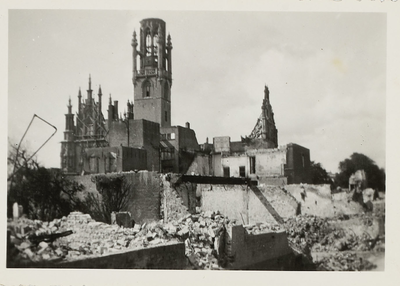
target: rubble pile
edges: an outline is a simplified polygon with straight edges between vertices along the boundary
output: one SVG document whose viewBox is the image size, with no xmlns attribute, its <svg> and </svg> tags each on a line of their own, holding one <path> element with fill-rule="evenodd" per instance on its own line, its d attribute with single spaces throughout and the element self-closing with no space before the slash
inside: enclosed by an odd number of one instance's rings
<svg viewBox="0 0 400 286">
<path fill-rule="evenodd" d="M 265 233 L 278 231 L 284 229 L 278 224 L 259 223 L 258 223 L 254 225 L 244 225 L 244 227 L 248 234 L 253 235 L 255 235 Z"/>
<path fill-rule="evenodd" d="M 185 243 L 185 253 L 193 267 L 197 269 L 220 269 L 219 265 L 223 262 L 224 254 L 221 250 L 223 245 L 225 228 L 233 225 L 237 222 L 229 220 L 218 212 L 205 212 L 198 214 L 189 214 L 179 220 L 166 223 L 162 221 L 139 225 L 132 228 L 126 228 L 115 225 L 111 225 L 93 220 L 90 215 L 74 212 L 65 217 L 49 222 L 44 222 L 36 220 L 21 219 L 16 222 L 9 223 L 10 237 L 10 243 L 15 247 L 11 253 L 14 263 L 26 263 L 31 262 L 71 260 L 92 256 L 99 256 L 124 250 L 148 247 L 180 241 Z M 58 238 L 63 233 L 68 236 Z M 57 236 L 53 239 L 49 239 L 53 236 Z"/>
<path fill-rule="evenodd" d="M 287 219 L 284 226 L 288 235 L 288 239 L 293 243 L 299 245 L 306 245 L 310 248 L 316 243 L 322 239 L 332 231 L 332 227 L 331 226 L 326 218 L 322 218 L 312 215 L 300 215 L 295 217 Z"/>
<path fill-rule="evenodd" d="M 196 269 L 221 269 L 220 265 L 224 266 L 226 262 L 225 254 L 223 251 L 225 229 L 229 228 L 236 224 L 236 221 L 229 219 L 218 212 L 205 211 L 199 214 L 188 215 L 176 222 L 175 223 L 180 230 L 176 233 L 180 238 L 180 239 L 185 241 L 185 253 L 193 267 Z"/>
<path fill-rule="evenodd" d="M 318 264 L 318 269 L 324 271 L 367 271 L 376 268 L 376 265 L 361 257 L 354 253 L 339 252 L 331 256 L 327 257 L 323 259 Z"/>
</svg>

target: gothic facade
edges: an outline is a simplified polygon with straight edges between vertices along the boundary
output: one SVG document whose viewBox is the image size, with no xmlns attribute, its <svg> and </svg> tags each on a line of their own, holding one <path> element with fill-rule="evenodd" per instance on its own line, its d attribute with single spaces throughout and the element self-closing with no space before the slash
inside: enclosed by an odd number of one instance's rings
<svg viewBox="0 0 400 286">
<path fill-rule="evenodd" d="M 61 169 L 67 174 L 97 173 L 146 169 L 153 171 L 166 171 L 182 172 L 187 168 L 195 154 L 199 149 L 195 133 L 186 123 L 186 127 L 176 126 L 171 126 L 171 100 L 172 70 L 171 55 L 172 45 L 170 35 L 166 36 L 166 26 L 164 21 L 160 19 L 149 18 L 141 21 L 139 39 L 134 31 L 132 42 L 133 54 L 133 75 L 132 79 L 134 90 L 133 103 L 128 100 L 127 109 L 123 116 L 118 109 L 118 100 L 113 101 L 110 95 L 106 120 L 102 113 L 102 91 L 100 86 L 98 93 L 98 100 L 94 100 L 90 76 L 86 99 L 82 99 L 80 88 L 78 95 L 78 110 L 76 114 L 72 113 L 71 99 L 69 102 L 63 141 L 61 143 Z"/>
</svg>

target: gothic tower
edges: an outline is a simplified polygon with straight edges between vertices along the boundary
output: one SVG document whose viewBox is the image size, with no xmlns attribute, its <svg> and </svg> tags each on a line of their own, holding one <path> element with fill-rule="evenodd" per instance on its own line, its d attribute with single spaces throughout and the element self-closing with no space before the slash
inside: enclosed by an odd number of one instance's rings
<svg viewBox="0 0 400 286">
<path fill-rule="evenodd" d="M 159 123 L 161 127 L 171 127 L 171 97 L 172 75 L 171 54 L 172 46 L 170 36 L 166 37 L 166 32 L 165 23 L 162 19 L 149 18 L 141 21 L 141 25 L 139 39 L 137 39 L 136 31 L 133 34 L 132 44 L 133 50 L 133 74 L 134 96 L 134 119 L 144 119 Z"/>
<path fill-rule="evenodd" d="M 264 93 L 264 97 L 263 102 L 261 107 L 262 111 L 252 132 L 248 137 L 252 139 L 261 139 L 266 142 L 268 142 L 269 148 L 274 148 L 278 147 L 278 131 L 276 127 L 274 119 L 274 115 L 270 101 L 269 94 L 269 90 L 267 86 L 265 86 Z"/>
</svg>

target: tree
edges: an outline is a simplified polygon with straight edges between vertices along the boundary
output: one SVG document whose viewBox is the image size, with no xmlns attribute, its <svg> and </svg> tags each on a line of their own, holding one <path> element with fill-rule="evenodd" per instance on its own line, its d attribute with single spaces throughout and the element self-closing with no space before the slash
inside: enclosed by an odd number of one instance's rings
<svg viewBox="0 0 400 286">
<path fill-rule="evenodd" d="M 110 223 L 111 219 L 111 212 L 118 212 L 124 209 L 128 202 L 129 195 L 131 188 L 131 184 L 128 183 L 125 176 L 121 174 L 99 174 L 92 177 L 92 181 L 96 184 L 96 188 L 100 195 L 93 193 L 87 193 L 85 200 L 87 208 L 86 212 L 90 213 L 96 220 Z"/>
<path fill-rule="evenodd" d="M 332 179 L 329 176 L 327 172 L 322 166 L 320 163 L 316 163 L 313 161 L 311 161 L 311 180 L 312 184 L 330 184 L 332 183 Z"/>
<path fill-rule="evenodd" d="M 9 173 L 8 182 L 8 194 L 7 198 L 8 216 L 12 216 L 12 205 L 16 202 L 23 207 L 24 212 L 29 218 L 47 221 L 67 215 L 72 211 L 79 208 L 82 202 L 76 197 L 77 193 L 83 190 L 83 186 L 65 177 L 59 169 L 47 169 L 42 166 L 34 159 L 29 159 L 29 153 L 24 149 L 20 149 L 17 156 L 17 149 L 14 145 L 10 144 L 8 155 L 8 169 Z"/>
<path fill-rule="evenodd" d="M 382 167 L 381 169 L 376 165 L 374 161 L 365 155 L 360 153 L 354 153 L 349 157 L 339 163 L 339 168 L 340 172 L 337 174 L 335 179 L 338 185 L 342 187 L 348 187 L 349 180 L 350 176 L 358 170 L 364 170 L 366 174 L 367 182 L 368 187 L 381 191 L 385 191 L 385 171 Z"/>
</svg>

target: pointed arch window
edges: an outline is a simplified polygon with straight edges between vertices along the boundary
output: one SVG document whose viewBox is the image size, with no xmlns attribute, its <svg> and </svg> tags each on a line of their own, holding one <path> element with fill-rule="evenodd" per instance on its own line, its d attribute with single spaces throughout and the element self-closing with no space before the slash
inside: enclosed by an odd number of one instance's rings
<svg viewBox="0 0 400 286">
<path fill-rule="evenodd" d="M 147 30 L 146 33 L 146 56 L 150 56 L 151 54 L 152 47 L 151 38 L 150 30 Z"/>
<path fill-rule="evenodd" d="M 142 88 L 143 90 L 143 97 L 145 97 L 146 98 L 151 96 L 151 83 L 149 81 L 145 81 Z"/>
</svg>

